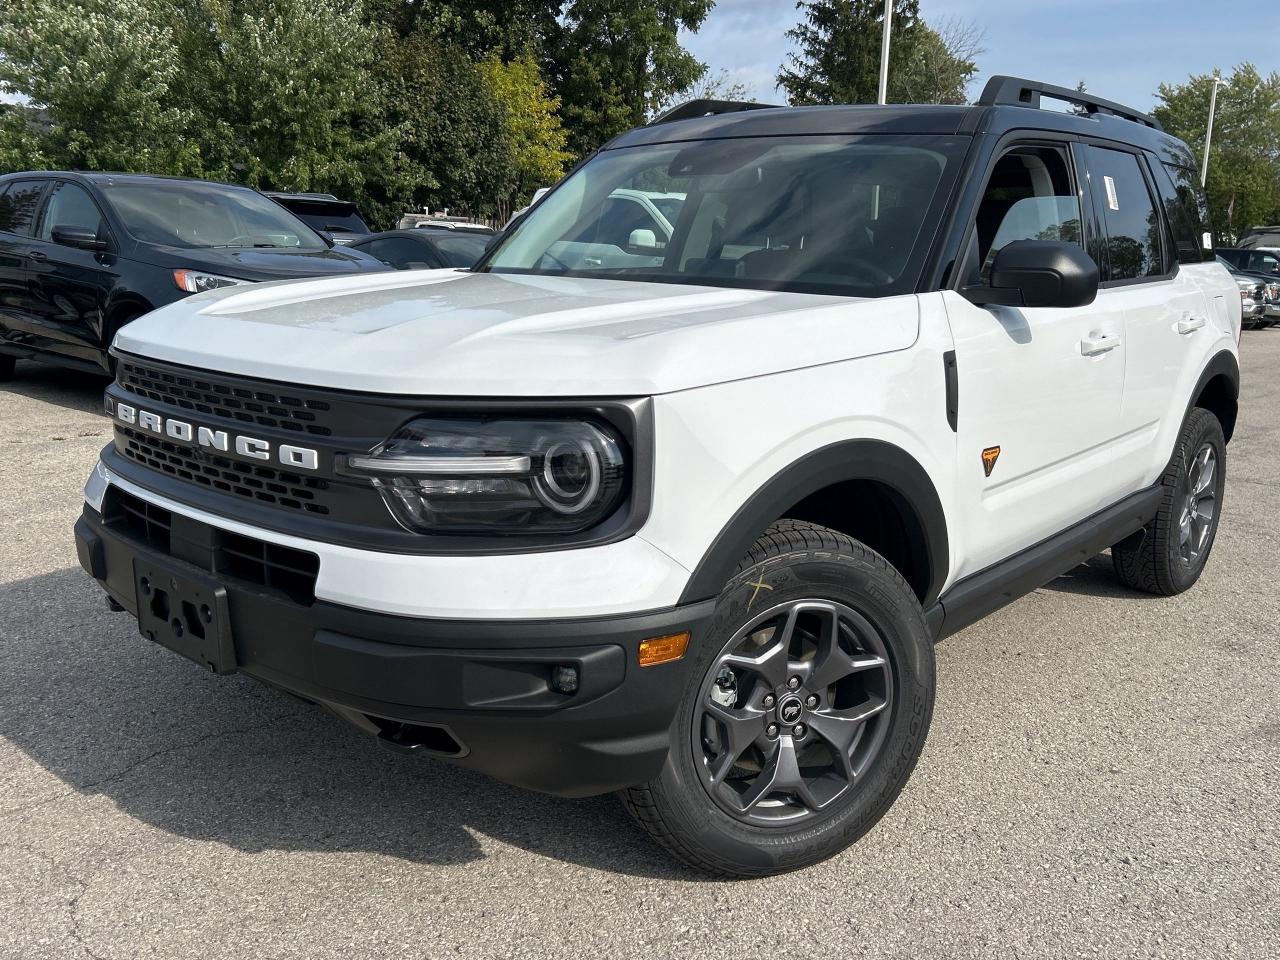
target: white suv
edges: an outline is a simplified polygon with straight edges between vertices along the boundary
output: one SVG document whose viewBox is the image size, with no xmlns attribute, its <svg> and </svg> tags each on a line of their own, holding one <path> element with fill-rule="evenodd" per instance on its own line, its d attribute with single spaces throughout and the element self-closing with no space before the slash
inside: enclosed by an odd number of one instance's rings
<svg viewBox="0 0 1280 960">
<path fill-rule="evenodd" d="M 934 705 L 934 642 L 1108 547 L 1125 584 L 1166 595 L 1190 588 L 1206 564 L 1221 511 L 1226 450 L 1237 412 L 1240 303 L 1233 280 L 1204 247 L 1201 200 L 1190 152 L 1145 115 L 1071 91 L 997 77 L 977 105 L 743 109 L 701 102 L 615 140 L 540 201 L 474 269 L 401 272 L 214 290 L 157 310 L 122 329 L 114 343 L 120 374 L 106 394 L 116 433 L 90 478 L 77 536 L 81 562 L 153 640 L 220 674 L 238 671 L 322 705 L 400 751 L 443 757 L 522 786 L 571 797 L 618 790 L 635 818 L 678 857 L 711 873 L 758 876 L 819 861 L 864 834 L 895 800 L 921 752 Z M 600 238 L 599 219 L 621 189 L 670 198 L 671 237 Z M 1037 109 L 1042 94 L 1081 102 L 1088 116 Z"/>
</svg>

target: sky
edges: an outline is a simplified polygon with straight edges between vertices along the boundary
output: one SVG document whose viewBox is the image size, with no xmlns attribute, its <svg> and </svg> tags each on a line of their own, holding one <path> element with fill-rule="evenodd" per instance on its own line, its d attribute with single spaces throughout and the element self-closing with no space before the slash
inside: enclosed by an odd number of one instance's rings
<svg viewBox="0 0 1280 960">
<path fill-rule="evenodd" d="M 1083 79 L 1091 93 L 1147 112 L 1157 104 L 1156 89 L 1161 82 L 1183 82 L 1189 74 L 1221 70 L 1225 75 L 1239 62 L 1250 59 L 1262 74 L 1280 70 L 1280 0 L 1162 0 L 920 0 L 921 16 L 932 25 L 951 19 L 974 23 L 985 36 L 986 53 L 978 59 L 979 73 L 969 95 L 976 98 L 986 77 L 1001 73 L 1071 87 Z M 684 45 L 716 73 L 726 69 L 732 81 L 743 81 L 763 102 L 782 102 L 782 93 L 775 90 L 777 68 L 792 48 L 784 33 L 800 19 L 794 0 L 719 0 L 700 30 L 683 36 Z"/>
</svg>

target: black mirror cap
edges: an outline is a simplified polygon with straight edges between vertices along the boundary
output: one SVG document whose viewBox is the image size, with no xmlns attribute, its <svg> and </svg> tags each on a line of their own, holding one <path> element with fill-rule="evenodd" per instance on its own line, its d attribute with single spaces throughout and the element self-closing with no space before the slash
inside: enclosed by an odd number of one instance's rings
<svg viewBox="0 0 1280 960">
<path fill-rule="evenodd" d="M 88 250 L 99 251 L 106 250 L 108 245 L 106 241 L 100 238 L 96 232 L 87 228 L 63 225 L 53 226 L 51 233 L 51 238 L 54 243 L 65 246 Z"/>
<path fill-rule="evenodd" d="M 1005 245 L 996 256 L 992 265 L 990 286 L 966 292 L 975 303 L 995 303 L 1032 308 L 1066 308 L 1087 306 L 1095 300 L 1099 284 L 1099 271 L 1096 262 L 1077 244 L 1065 241 L 1019 240 Z"/>
</svg>

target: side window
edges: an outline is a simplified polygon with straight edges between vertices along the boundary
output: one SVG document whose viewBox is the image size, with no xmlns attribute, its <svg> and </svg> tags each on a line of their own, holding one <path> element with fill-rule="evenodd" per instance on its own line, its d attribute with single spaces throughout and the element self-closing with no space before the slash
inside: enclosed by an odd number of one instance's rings
<svg viewBox="0 0 1280 960">
<path fill-rule="evenodd" d="M 30 236 L 31 228 L 44 187 L 44 182 L 37 180 L 25 180 L 10 183 L 0 198 L 0 232 L 7 232 L 24 236 Z"/>
<path fill-rule="evenodd" d="M 1165 207 L 1166 217 L 1172 231 L 1177 260 L 1181 263 L 1199 263 L 1212 255 L 1203 247 L 1203 235 L 1206 231 L 1205 220 L 1202 212 L 1204 205 L 1203 194 L 1193 171 L 1169 164 L 1153 163 L 1152 167 L 1158 190 Z"/>
<path fill-rule="evenodd" d="M 1010 242 L 1029 239 L 1065 241 L 1083 245 L 1081 209 L 1065 148 L 1056 146 L 1023 146 L 1014 148 L 1002 155 L 993 168 L 976 214 L 966 283 L 973 284 L 986 281 L 996 254 Z"/>
<path fill-rule="evenodd" d="M 1166 273 L 1161 240 L 1161 223 L 1137 158 L 1134 154 L 1090 145 L 1087 150 L 1092 187 L 1105 228 L 1105 263 L 1101 264 L 1103 281 L 1120 281 L 1159 276 Z"/>
<path fill-rule="evenodd" d="M 57 185 L 46 207 L 39 231 L 40 240 L 52 241 L 52 232 L 55 227 L 76 227 L 93 231 L 95 236 L 102 237 L 105 231 L 104 221 L 95 203 L 83 188 L 74 183 L 64 182 Z"/>
</svg>

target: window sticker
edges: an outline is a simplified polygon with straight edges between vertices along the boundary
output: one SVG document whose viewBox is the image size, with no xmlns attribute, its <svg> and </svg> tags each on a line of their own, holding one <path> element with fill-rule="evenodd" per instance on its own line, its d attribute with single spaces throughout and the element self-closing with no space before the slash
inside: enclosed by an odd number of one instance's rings
<svg viewBox="0 0 1280 960">
<path fill-rule="evenodd" d="M 1120 208 L 1114 179 L 1110 176 L 1103 176 L 1107 197 L 1109 209 L 1117 212 Z"/>
</svg>

